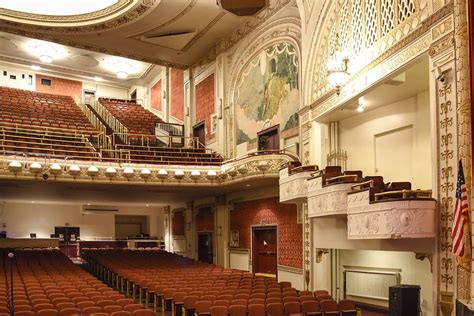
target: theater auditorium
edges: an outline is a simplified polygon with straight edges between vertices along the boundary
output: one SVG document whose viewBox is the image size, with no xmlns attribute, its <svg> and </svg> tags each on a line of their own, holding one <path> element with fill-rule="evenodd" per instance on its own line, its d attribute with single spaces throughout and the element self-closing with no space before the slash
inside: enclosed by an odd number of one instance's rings
<svg viewBox="0 0 474 316">
<path fill-rule="evenodd" d="M 472 96 L 474 92 L 474 1 L 467 0 L 0 0 L 0 316 L 310 316 L 474 316 L 472 177 Z"/>
</svg>

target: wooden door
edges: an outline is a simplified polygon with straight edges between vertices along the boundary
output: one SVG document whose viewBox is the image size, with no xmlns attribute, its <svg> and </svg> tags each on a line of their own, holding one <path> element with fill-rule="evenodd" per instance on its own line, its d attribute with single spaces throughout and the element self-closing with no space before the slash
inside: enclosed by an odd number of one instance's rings
<svg viewBox="0 0 474 316">
<path fill-rule="evenodd" d="M 277 271 L 277 232 L 276 227 L 267 227 L 261 228 L 256 226 L 253 230 L 253 245 L 252 249 L 253 265 L 253 273 L 263 273 L 276 275 Z"/>
<path fill-rule="evenodd" d="M 257 133 L 258 143 L 258 150 L 260 151 L 271 150 L 279 150 L 280 148 L 279 129 L 279 125 L 276 125 L 271 127 Z"/>
<path fill-rule="evenodd" d="M 196 148 L 203 147 L 204 147 L 206 142 L 205 135 L 205 121 L 203 121 L 193 126 L 193 137 L 195 137 L 197 138 L 199 142 L 196 146 Z"/>
<path fill-rule="evenodd" d="M 211 263 L 212 265 L 213 261 L 213 248 L 212 244 L 213 242 L 212 237 L 212 233 L 198 233 L 198 260 L 204 262 Z"/>
</svg>

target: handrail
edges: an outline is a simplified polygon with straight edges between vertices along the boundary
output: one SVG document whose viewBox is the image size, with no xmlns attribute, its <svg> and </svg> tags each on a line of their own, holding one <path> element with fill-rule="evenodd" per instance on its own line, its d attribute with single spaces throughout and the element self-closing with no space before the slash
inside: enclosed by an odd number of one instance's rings
<svg viewBox="0 0 474 316">
<path fill-rule="evenodd" d="M 354 174 L 349 174 L 345 175 L 342 175 L 329 178 L 326 179 L 326 181 L 328 184 L 334 181 L 340 180 L 343 179 L 348 179 L 352 178 L 354 180 L 352 181 L 357 181 L 358 175 Z"/>
<path fill-rule="evenodd" d="M 125 139 L 122 140 L 126 142 L 127 142 L 128 128 L 123 125 L 106 107 L 99 102 L 94 100 L 90 100 L 92 101 L 90 105 L 104 120 L 112 129 L 115 133 L 120 133 L 124 135 Z"/>
<path fill-rule="evenodd" d="M 78 135 L 82 136 L 94 134 L 100 134 L 100 132 L 91 130 L 73 129 L 67 129 L 56 127 L 48 127 L 40 125 L 34 125 L 20 124 L 14 123 L 0 122 L 0 129 L 11 129 L 31 131 L 37 133 L 42 133 L 46 132 L 51 133 L 71 135 Z"/>
<path fill-rule="evenodd" d="M 105 140 L 104 135 L 106 135 L 106 131 L 107 131 L 106 127 L 95 114 L 96 113 L 92 112 L 82 101 L 77 103 L 76 103 L 81 109 L 92 125 L 103 133 L 102 137 L 99 138 L 99 146 L 102 147 L 105 145 Z"/>
<path fill-rule="evenodd" d="M 116 135 L 122 139 L 126 138 L 127 140 L 125 143 L 128 145 L 133 145 L 131 140 L 138 140 L 138 145 L 144 146 L 159 147 L 175 147 L 172 145 L 179 145 L 179 147 L 190 148 L 203 148 L 206 152 L 211 150 L 206 148 L 199 140 L 198 137 L 180 136 L 166 135 L 141 134 L 123 133 L 115 133 L 112 135 Z M 161 146 L 156 144 L 150 146 L 151 140 L 157 140 L 164 144 Z M 174 142 L 175 138 L 179 140 L 179 142 Z"/>
<path fill-rule="evenodd" d="M 299 158 L 292 153 L 284 150 L 260 150 L 262 151 L 258 151 L 246 154 L 235 158 L 229 159 L 223 162 L 223 164 L 226 164 L 238 161 L 243 160 L 249 157 L 263 155 L 270 155 L 274 154 L 279 155 L 284 155 L 288 156 L 294 160 L 292 161 L 299 161 Z"/>
<path fill-rule="evenodd" d="M 388 191 L 377 193 L 375 193 L 375 201 L 379 201 L 382 198 L 386 196 L 398 195 L 402 194 L 402 199 L 407 199 L 412 198 L 416 199 L 425 198 L 432 198 L 432 190 L 397 190 L 395 191 Z"/>
</svg>

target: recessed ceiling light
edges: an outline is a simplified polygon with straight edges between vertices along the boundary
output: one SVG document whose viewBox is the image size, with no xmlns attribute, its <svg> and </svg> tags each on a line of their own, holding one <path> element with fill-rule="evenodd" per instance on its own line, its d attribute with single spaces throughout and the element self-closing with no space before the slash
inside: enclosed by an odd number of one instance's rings
<svg viewBox="0 0 474 316">
<path fill-rule="evenodd" d="M 103 80 L 103 78 L 98 76 L 96 76 L 95 75 L 94 80 L 98 82 L 102 82 Z"/>
<path fill-rule="evenodd" d="M 37 71 L 41 70 L 41 67 L 37 65 L 31 65 L 31 69 Z"/>
<path fill-rule="evenodd" d="M 149 204 L 146 204 L 146 207 L 149 207 Z"/>
</svg>

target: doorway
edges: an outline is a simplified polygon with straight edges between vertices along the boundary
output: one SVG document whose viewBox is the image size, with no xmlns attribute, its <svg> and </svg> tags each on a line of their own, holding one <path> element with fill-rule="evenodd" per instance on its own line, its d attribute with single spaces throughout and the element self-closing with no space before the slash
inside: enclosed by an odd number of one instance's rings
<svg viewBox="0 0 474 316">
<path fill-rule="evenodd" d="M 204 147 L 206 142 L 205 139 L 206 130 L 205 129 L 205 121 L 201 121 L 193 126 L 193 137 L 197 138 L 198 142 L 195 147 L 198 148 L 202 148 Z"/>
<path fill-rule="evenodd" d="M 271 226 L 269 227 L 253 227 L 252 232 L 252 253 L 253 273 L 261 273 L 275 275 L 277 274 L 277 226 Z"/>
<path fill-rule="evenodd" d="M 275 125 L 275 126 L 270 127 L 257 133 L 258 143 L 258 151 L 275 150 L 279 150 L 280 148 L 279 129 L 279 125 Z"/>
<path fill-rule="evenodd" d="M 137 90 L 135 89 L 130 95 L 130 99 L 132 102 L 136 102 L 137 100 Z"/>
<path fill-rule="evenodd" d="M 202 262 L 204 262 L 212 264 L 213 262 L 213 243 L 212 232 L 201 232 L 199 233 L 198 234 L 198 260 Z"/>
</svg>

